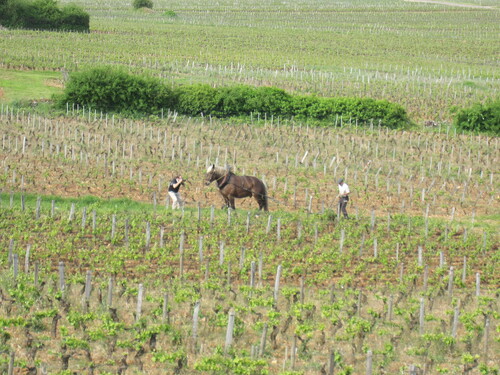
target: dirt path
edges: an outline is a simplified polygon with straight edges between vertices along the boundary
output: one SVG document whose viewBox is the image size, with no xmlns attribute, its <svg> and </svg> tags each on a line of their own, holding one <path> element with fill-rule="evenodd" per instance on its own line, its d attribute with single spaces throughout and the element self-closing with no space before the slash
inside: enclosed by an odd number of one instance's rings
<svg viewBox="0 0 500 375">
<path fill-rule="evenodd" d="M 451 6 L 468 8 L 487 9 L 494 9 L 494 7 L 490 6 L 475 5 L 469 4 L 464 4 L 449 2 L 442 1 L 424 0 L 406 0 L 404 1 L 410 2 L 427 3 L 444 5 Z"/>
</svg>

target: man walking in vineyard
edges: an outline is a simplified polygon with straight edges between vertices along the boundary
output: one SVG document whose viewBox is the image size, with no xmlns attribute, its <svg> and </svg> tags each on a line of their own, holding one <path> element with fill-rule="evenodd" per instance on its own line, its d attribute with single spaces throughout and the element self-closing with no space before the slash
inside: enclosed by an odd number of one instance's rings
<svg viewBox="0 0 500 375">
<path fill-rule="evenodd" d="M 179 192 L 179 190 L 182 184 L 183 186 L 183 180 L 181 175 L 174 177 L 170 182 L 168 189 L 168 193 L 172 201 L 172 209 L 180 209 L 183 203 Z"/>
<path fill-rule="evenodd" d="M 348 216 L 346 208 L 349 197 L 350 191 L 348 185 L 345 183 L 343 178 L 338 179 L 339 195 L 338 194 L 339 201 L 339 206 L 338 215 L 339 213 L 339 216 L 341 211 L 345 219 L 348 219 Z"/>
</svg>

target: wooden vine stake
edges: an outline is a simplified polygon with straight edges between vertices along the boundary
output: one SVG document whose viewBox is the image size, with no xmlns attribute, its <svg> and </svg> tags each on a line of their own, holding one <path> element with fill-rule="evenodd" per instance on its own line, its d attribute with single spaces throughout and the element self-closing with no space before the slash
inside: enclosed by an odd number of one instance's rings
<svg viewBox="0 0 500 375">
<path fill-rule="evenodd" d="M 84 231 L 86 225 L 87 217 L 87 211 L 86 207 L 84 207 L 82 212 L 81 227 L 82 231 Z"/>
<path fill-rule="evenodd" d="M 59 264 L 59 288 L 61 292 L 64 292 L 65 290 L 65 271 L 64 262 L 60 261 Z"/>
<path fill-rule="evenodd" d="M 107 304 L 108 308 L 111 308 L 113 305 L 113 295 L 114 283 L 114 279 L 113 277 L 109 277 L 108 281 L 107 298 Z"/>
<path fill-rule="evenodd" d="M 114 239 L 116 234 L 116 216 L 114 213 L 112 216 L 111 237 L 111 239 Z"/>
<path fill-rule="evenodd" d="M 291 370 L 293 371 L 295 368 L 296 357 L 297 347 L 297 335 L 294 335 L 292 343 L 291 354 Z"/>
<path fill-rule="evenodd" d="M 367 354 L 366 365 L 366 375 L 372 375 L 372 350 L 368 350 Z"/>
<path fill-rule="evenodd" d="M 279 292 L 280 280 L 281 275 L 282 271 L 282 265 L 278 265 L 276 275 L 274 289 L 274 293 L 273 295 L 275 304 L 277 305 Z"/>
<path fill-rule="evenodd" d="M 448 295 L 451 299 L 453 295 L 454 273 L 454 268 L 455 267 L 451 266 L 449 271 L 448 288 Z"/>
<path fill-rule="evenodd" d="M 232 344 L 233 339 L 233 335 L 235 318 L 235 313 L 233 309 L 231 309 L 229 313 L 228 325 L 227 326 L 226 336 L 224 350 L 224 354 L 227 354 Z"/>
<path fill-rule="evenodd" d="M 200 236 L 199 238 L 198 245 L 198 249 L 199 257 L 200 267 L 203 262 L 204 258 L 203 251 L 203 236 Z"/>
<path fill-rule="evenodd" d="M 164 293 L 163 303 L 162 310 L 162 322 L 165 323 L 170 324 L 170 320 L 168 302 L 168 293 Z"/>
<path fill-rule="evenodd" d="M 193 353 L 196 353 L 197 349 L 196 350 L 197 344 L 198 330 L 199 318 L 200 304 L 200 300 L 195 303 L 193 314 L 193 318 L 192 337 L 192 349 Z"/>
<path fill-rule="evenodd" d="M 480 273 L 476 273 L 476 290 L 475 294 L 477 298 L 478 297 L 480 296 Z"/>
<path fill-rule="evenodd" d="M 219 246 L 219 266 L 222 266 L 224 262 L 224 248 L 225 244 L 224 241 L 220 241 Z"/>
<path fill-rule="evenodd" d="M 268 327 L 267 323 L 265 323 L 263 329 L 263 331 L 261 337 L 259 348 L 259 356 L 263 357 L 265 350 L 266 342 Z"/>
<path fill-rule="evenodd" d="M 14 368 L 15 356 L 15 352 L 12 351 L 9 356 L 8 373 L 6 374 L 11 375 L 15 374 L 14 373 Z"/>
<path fill-rule="evenodd" d="M 409 375 L 418 375 L 419 373 L 418 367 L 414 365 L 410 365 L 409 370 Z"/>
<path fill-rule="evenodd" d="M 266 234 L 270 234 L 269 233 L 271 229 L 272 215 L 269 215 L 268 218 L 266 230 Z"/>
<path fill-rule="evenodd" d="M 419 320 L 419 333 L 422 335 L 424 332 L 424 320 L 425 316 L 424 303 L 424 298 L 420 298 Z"/>
<path fill-rule="evenodd" d="M 70 222 L 74 220 L 75 212 L 75 203 L 72 203 L 70 208 L 70 212 L 68 220 Z"/>
<path fill-rule="evenodd" d="M 393 315 L 393 301 L 394 299 L 392 293 L 389 297 L 388 304 L 388 311 L 387 315 L 388 321 L 392 321 Z"/>
<path fill-rule="evenodd" d="M 335 352 L 332 350 L 331 349 L 329 353 L 328 366 L 328 370 L 327 375 L 332 375 L 334 374 L 335 362 Z"/>
<path fill-rule="evenodd" d="M 240 272 L 242 268 L 243 268 L 245 260 L 245 251 L 246 251 L 245 247 L 241 247 L 240 254 L 239 266 Z"/>
<path fill-rule="evenodd" d="M 30 255 L 31 245 L 27 245 L 27 246 L 26 250 L 25 255 L 24 272 L 27 273 L 29 272 L 29 267 Z"/>
<path fill-rule="evenodd" d="M 137 304 L 136 307 L 136 317 L 135 321 L 137 322 L 140 320 L 142 312 L 142 307 L 143 295 L 144 291 L 143 288 L 143 284 L 141 283 L 138 288 Z"/>
<path fill-rule="evenodd" d="M 459 318 L 459 307 L 457 304 L 454 309 L 454 313 L 453 317 L 452 328 L 451 336 L 455 339 L 457 334 L 457 329 Z"/>
<path fill-rule="evenodd" d="M 255 281 L 256 265 L 255 261 L 253 261 L 251 262 L 250 277 L 250 287 L 253 289 L 255 286 Z"/>
</svg>

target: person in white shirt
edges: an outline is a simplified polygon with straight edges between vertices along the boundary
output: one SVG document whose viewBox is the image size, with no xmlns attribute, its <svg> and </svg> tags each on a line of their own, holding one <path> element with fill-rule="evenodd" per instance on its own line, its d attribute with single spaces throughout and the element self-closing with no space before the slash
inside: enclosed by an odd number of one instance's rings
<svg viewBox="0 0 500 375">
<path fill-rule="evenodd" d="M 339 195 L 338 194 L 339 201 L 339 215 L 341 211 L 344 217 L 344 218 L 348 219 L 348 216 L 346 208 L 349 197 L 350 191 L 348 185 L 345 183 L 343 178 L 338 179 Z"/>
</svg>

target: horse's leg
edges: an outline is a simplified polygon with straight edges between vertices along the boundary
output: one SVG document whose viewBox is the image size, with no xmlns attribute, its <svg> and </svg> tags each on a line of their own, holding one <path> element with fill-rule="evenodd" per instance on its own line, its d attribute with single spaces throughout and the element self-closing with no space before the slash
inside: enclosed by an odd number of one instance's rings
<svg viewBox="0 0 500 375">
<path fill-rule="evenodd" d="M 259 206 L 259 210 L 262 210 L 267 211 L 267 198 L 265 195 L 258 193 L 254 193 L 253 196 L 257 202 Z"/>
<path fill-rule="evenodd" d="M 256 196 L 256 198 L 259 205 L 259 210 L 265 210 L 267 211 L 265 202 L 265 198 L 260 195 Z"/>
<path fill-rule="evenodd" d="M 229 201 L 226 195 L 224 194 L 219 190 L 219 192 L 222 198 L 223 198 L 224 204 L 221 208 L 222 209 L 229 207 Z"/>
<path fill-rule="evenodd" d="M 232 207 L 230 208 L 235 209 L 235 198 L 233 196 L 229 196 L 228 199 L 229 203 L 229 207 Z"/>
</svg>

